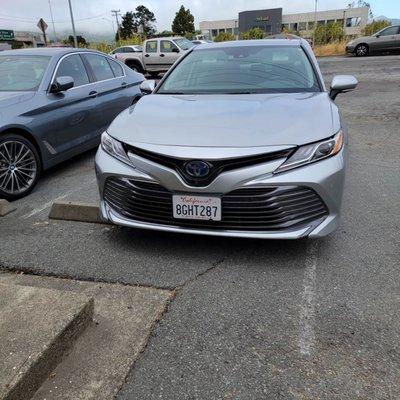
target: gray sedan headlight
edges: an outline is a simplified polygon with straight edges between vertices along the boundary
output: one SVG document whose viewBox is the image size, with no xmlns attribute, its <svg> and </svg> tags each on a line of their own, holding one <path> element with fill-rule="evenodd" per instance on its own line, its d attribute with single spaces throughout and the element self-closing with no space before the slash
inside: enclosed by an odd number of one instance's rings
<svg viewBox="0 0 400 400">
<path fill-rule="evenodd" d="M 342 149 L 343 143 L 343 134 L 341 129 L 333 138 L 319 142 L 306 145 L 299 147 L 292 156 L 291 156 L 279 167 L 275 171 L 275 173 L 283 172 L 301 166 L 305 165 L 336 155 Z"/>
<path fill-rule="evenodd" d="M 101 137 L 101 146 L 104 151 L 123 162 L 128 164 L 131 166 L 133 166 L 122 145 L 122 143 L 112 137 L 106 132 L 104 132 Z"/>
</svg>

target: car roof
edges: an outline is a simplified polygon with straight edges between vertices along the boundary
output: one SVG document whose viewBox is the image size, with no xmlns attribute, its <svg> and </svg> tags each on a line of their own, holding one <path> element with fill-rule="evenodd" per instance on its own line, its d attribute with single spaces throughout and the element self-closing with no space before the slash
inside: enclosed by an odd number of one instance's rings
<svg viewBox="0 0 400 400">
<path fill-rule="evenodd" d="M 240 47 L 263 46 L 288 46 L 297 47 L 301 45 L 304 40 L 305 39 L 298 38 L 294 39 L 268 39 L 246 40 L 240 40 L 232 41 L 218 42 L 206 43 L 200 44 L 193 49 L 195 51 L 203 49 L 208 49 L 236 47 Z"/>
<path fill-rule="evenodd" d="M 51 57 L 56 56 L 60 56 L 71 53 L 82 52 L 91 52 L 100 54 L 104 55 L 104 54 L 95 50 L 89 49 L 74 48 L 56 47 L 40 47 L 38 48 L 29 48 L 13 50 L 7 50 L 0 53 L 2 55 L 28 55 L 49 56 Z"/>
</svg>

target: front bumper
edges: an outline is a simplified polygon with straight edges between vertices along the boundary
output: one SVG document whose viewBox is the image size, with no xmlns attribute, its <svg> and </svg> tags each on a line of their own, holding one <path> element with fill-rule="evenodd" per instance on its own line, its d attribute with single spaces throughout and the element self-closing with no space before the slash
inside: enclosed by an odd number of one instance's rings
<svg viewBox="0 0 400 400">
<path fill-rule="evenodd" d="M 273 239 L 296 239 L 304 237 L 312 238 L 325 236 L 335 230 L 339 224 L 345 172 L 345 150 L 341 151 L 338 155 L 310 165 L 275 175 L 271 173 L 283 162 L 283 159 L 225 172 L 221 174 L 207 187 L 191 187 L 186 184 L 175 171 L 154 162 L 129 154 L 135 168 L 121 162 L 109 155 L 99 148 L 96 157 L 96 173 L 99 187 L 101 203 L 101 217 L 106 221 L 123 226 L 163 231 L 220 236 Z M 222 229 L 204 229 L 200 226 L 196 227 L 179 226 L 162 223 L 151 223 L 128 218 L 111 207 L 105 200 L 104 190 L 107 178 L 127 178 L 143 182 L 156 183 L 172 192 L 196 194 L 222 194 L 245 188 L 264 188 L 284 186 L 299 186 L 309 188 L 316 192 L 325 204 L 328 211 L 324 217 L 310 222 L 306 225 L 285 230 L 273 231 Z"/>
<path fill-rule="evenodd" d="M 349 54 L 354 54 L 355 52 L 355 47 L 357 46 L 353 45 L 347 45 L 346 48 L 346 53 Z"/>
</svg>

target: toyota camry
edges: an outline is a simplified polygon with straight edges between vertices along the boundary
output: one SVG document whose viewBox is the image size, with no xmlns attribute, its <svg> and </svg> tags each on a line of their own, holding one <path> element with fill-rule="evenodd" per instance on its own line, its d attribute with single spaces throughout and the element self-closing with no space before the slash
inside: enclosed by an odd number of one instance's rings
<svg viewBox="0 0 400 400">
<path fill-rule="evenodd" d="M 322 237 L 334 231 L 339 225 L 346 164 L 347 130 L 334 100 L 339 93 L 355 89 L 358 81 L 352 76 L 341 75 L 333 78 L 330 89 L 326 89 L 317 61 L 308 43 L 301 39 L 275 39 L 204 44 L 195 47 L 177 61 L 156 87 L 154 81 L 143 81 L 141 88 L 148 94 L 118 116 L 102 136 L 101 145 L 96 156 L 96 171 L 101 197 L 101 215 L 105 221 L 124 226 L 185 233 L 258 238 L 283 238 Z"/>
</svg>

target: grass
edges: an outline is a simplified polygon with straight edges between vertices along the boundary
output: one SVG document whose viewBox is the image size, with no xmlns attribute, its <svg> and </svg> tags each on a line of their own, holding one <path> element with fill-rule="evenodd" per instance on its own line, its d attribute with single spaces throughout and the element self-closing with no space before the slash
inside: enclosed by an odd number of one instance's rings
<svg viewBox="0 0 400 400">
<path fill-rule="evenodd" d="M 314 51 L 317 57 L 334 56 L 340 55 L 344 55 L 346 52 L 345 50 L 346 46 L 346 42 L 334 42 L 336 43 L 332 43 L 324 45 L 317 45 L 314 47 Z"/>
</svg>

